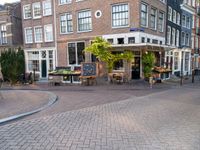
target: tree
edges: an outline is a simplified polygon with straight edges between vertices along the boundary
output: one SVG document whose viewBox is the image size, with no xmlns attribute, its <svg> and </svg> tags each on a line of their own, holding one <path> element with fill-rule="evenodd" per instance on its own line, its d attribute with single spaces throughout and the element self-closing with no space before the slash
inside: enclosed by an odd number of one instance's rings
<svg viewBox="0 0 200 150">
<path fill-rule="evenodd" d="M 145 79 L 146 78 L 150 77 L 152 74 L 152 68 L 154 67 L 155 61 L 155 54 L 152 52 L 147 52 L 149 53 L 145 53 L 142 58 L 142 62 L 144 67 L 143 70 Z"/>
<path fill-rule="evenodd" d="M 108 72 L 111 72 L 113 68 L 114 63 L 122 59 L 128 61 L 126 62 L 130 62 L 133 58 L 133 53 L 129 51 L 125 51 L 124 53 L 118 54 L 112 54 L 111 49 L 112 51 L 112 48 L 109 42 L 108 42 L 102 38 L 98 37 L 97 37 L 93 40 L 92 44 L 85 49 L 86 52 L 89 52 L 96 56 L 99 60 L 105 62 L 108 68 Z"/>
<path fill-rule="evenodd" d="M 25 73 L 25 64 L 24 51 L 20 48 L 17 49 L 19 50 L 15 50 L 10 48 L 9 49 L 2 52 L 0 58 L 0 60 L 2 72 L 3 75 L 5 80 L 7 80 L 11 82 L 11 84 L 15 84 L 18 80 L 20 75 Z"/>
</svg>

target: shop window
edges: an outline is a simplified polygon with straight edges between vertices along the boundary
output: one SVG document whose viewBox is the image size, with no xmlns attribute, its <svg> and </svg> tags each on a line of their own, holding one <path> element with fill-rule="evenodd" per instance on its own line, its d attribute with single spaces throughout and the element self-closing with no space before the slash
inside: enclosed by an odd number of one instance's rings
<svg viewBox="0 0 200 150">
<path fill-rule="evenodd" d="M 128 43 L 131 44 L 135 43 L 135 37 L 129 37 L 128 39 Z"/>
<path fill-rule="evenodd" d="M 117 41 L 118 39 L 118 44 L 124 44 L 124 38 L 118 38 Z"/>
</svg>

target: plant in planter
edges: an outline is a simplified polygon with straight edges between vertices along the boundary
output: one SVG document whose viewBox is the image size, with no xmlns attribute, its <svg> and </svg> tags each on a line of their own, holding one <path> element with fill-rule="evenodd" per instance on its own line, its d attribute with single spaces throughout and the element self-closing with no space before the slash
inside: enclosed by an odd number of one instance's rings
<svg viewBox="0 0 200 150">
<path fill-rule="evenodd" d="M 152 68 L 154 67 L 155 61 L 155 54 L 153 52 L 149 52 L 144 54 L 143 54 L 142 58 L 142 62 L 143 66 L 144 77 L 147 79 L 152 76 Z"/>
<path fill-rule="evenodd" d="M 133 58 L 133 53 L 129 51 L 125 51 L 124 53 L 118 54 L 112 54 L 111 50 L 112 48 L 110 44 L 110 43 L 103 39 L 99 37 L 96 37 L 92 44 L 85 49 L 86 52 L 89 52 L 96 56 L 99 60 L 105 62 L 106 64 L 108 69 L 108 73 L 112 72 L 115 61 L 116 62 L 120 60 L 127 60 L 125 61 L 130 62 Z"/>
</svg>

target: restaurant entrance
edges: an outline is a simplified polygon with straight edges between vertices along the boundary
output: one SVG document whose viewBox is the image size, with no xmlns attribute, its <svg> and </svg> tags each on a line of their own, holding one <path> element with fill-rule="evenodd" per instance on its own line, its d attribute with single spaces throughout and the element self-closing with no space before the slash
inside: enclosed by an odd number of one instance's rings
<svg viewBox="0 0 200 150">
<path fill-rule="evenodd" d="M 132 79 L 140 79 L 140 57 L 135 57 L 133 61 L 132 62 L 132 67 L 131 65 L 132 69 Z"/>
</svg>

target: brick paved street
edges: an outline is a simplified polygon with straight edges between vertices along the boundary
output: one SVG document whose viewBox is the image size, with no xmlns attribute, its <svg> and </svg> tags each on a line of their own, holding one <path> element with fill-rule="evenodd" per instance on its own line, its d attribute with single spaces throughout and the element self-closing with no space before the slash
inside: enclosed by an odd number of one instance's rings
<svg viewBox="0 0 200 150">
<path fill-rule="evenodd" d="M 156 93 L 144 96 L 133 96 L 126 100 L 122 101 L 105 104 L 56 114 L 54 115 L 22 121 L 6 125 L 0 127 L 0 149 L 21 149 L 39 149 L 52 150 L 56 149 L 71 150 L 84 150 L 88 149 L 117 150 L 119 149 L 124 150 L 149 150 L 147 149 L 156 150 L 196 150 L 200 149 L 200 98 L 199 89 L 192 89 L 186 87 L 182 88 L 177 88 Z"/>
</svg>

